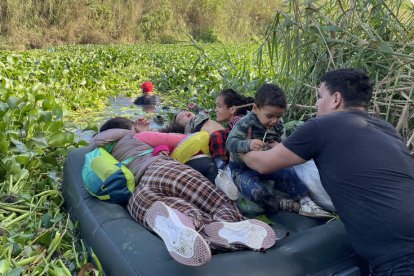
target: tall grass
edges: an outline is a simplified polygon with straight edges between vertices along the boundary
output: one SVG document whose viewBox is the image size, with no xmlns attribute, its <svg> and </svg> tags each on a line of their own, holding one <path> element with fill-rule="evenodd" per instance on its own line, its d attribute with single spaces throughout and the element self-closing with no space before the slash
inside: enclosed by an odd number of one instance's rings
<svg viewBox="0 0 414 276">
<path fill-rule="evenodd" d="M 154 42 L 169 43 L 188 39 L 188 36 L 200 41 L 214 42 L 219 40 L 225 42 L 245 42 L 251 40 L 256 40 L 263 35 L 267 25 L 271 22 L 275 7 L 279 6 L 278 1 L 270 0 L 259 0 L 255 1 L 245 0 L 139 0 L 20 0 L 11 1 L 0 0 L 0 48 L 16 49 L 40 48 L 58 44 L 114 44 Z"/>
<path fill-rule="evenodd" d="M 295 0 L 286 2 L 284 7 L 275 14 L 273 23 L 267 32 L 266 39 L 259 50 L 259 61 L 261 66 L 265 66 L 262 57 L 268 54 L 273 70 L 273 79 L 284 86 L 288 92 L 290 102 L 294 103 L 289 111 L 289 117 L 305 117 L 314 114 L 315 110 L 313 106 L 316 100 L 316 87 L 322 74 L 329 70 L 344 67 L 356 67 L 368 72 L 375 81 L 375 90 L 369 111 L 377 116 L 381 117 L 395 125 L 407 142 L 407 146 L 414 145 L 414 13 L 414 5 L 408 1 L 389 1 L 375 0 L 367 1 L 345 0 L 311 1 L 301 1 Z"/>
</svg>

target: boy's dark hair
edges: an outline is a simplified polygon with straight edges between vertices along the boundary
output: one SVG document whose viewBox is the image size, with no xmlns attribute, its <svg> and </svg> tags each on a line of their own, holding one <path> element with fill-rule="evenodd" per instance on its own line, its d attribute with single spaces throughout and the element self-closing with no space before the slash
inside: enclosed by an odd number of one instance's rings
<svg viewBox="0 0 414 276">
<path fill-rule="evenodd" d="M 251 97 L 246 97 L 236 92 L 232 89 L 226 89 L 222 91 L 221 91 L 219 95 L 217 95 L 223 97 L 224 101 L 224 102 L 229 109 L 233 106 L 240 106 L 255 102 L 253 101 L 255 100 Z M 235 116 L 236 115 L 238 115 L 242 116 L 247 114 L 247 111 L 251 110 L 253 108 L 250 106 L 246 106 L 248 107 L 237 108 Z"/>
<path fill-rule="evenodd" d="M 344 100 L 344 107 L 362 107 L 367 108 L 370 100 L 372 96 L 373 89 L 373 85 L 368 75 L 359 69 L 349 68 L 340 69 L 327 72 L 321 79 L 321 82 L 324 82 L 326 87 L 331 95 L 336 92 L 340 92 Z"/>
<path fill-rule="evenodd" d="M 132 129 L 134 125 L 134 122 L 131 120 L 127 118 L 121 117 L 115 117 L 108 120 L 101 126 L 99 131 L 102 132 L 109 129 L 119 128 L 122 129 Z"/>
<path fill-rule="evenodd" d="M 255 98 L 255 102 L 256 106 L 260 108 L 267 105 L 272 106 L 274 106 L 285 109 L 287 106 L 287 102 L 285 94 L 282 88 L 274 84 L 267 83 L 267 84 L 262 85 L 257 92 Z"/>
</svg>

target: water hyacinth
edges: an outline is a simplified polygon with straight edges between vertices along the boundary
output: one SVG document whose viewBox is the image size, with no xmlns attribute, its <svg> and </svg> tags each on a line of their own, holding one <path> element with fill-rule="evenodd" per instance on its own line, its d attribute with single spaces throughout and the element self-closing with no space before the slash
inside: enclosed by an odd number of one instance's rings
<svg viewBox="0 0 414 276">
<path fill-rule="evenodd" d="M 185 108 L 192 100 L 213 111 L 216 96 L 221 89 L 230 87 L 251 97 L 264 81 L 276 82 L 287 91 L 289 106 L 285 121 L 289 131 L 314 114 L 315 88 L 321 75 L 327 70 L 344 66 L 358 67 L 370 72 L 376 82 L 375 92 L 370 112 L 391 122 L 399 130 L 407 144 L 414 152 L 413 57 L 413 13 L 406 12 L 413 8 L 402 1 L 366 1 L 362 3 L 354 1 L 317 1 L 308 2 L 287 1 L 286 6 L 275 14 L 274 24 L 269 28 L 267 38 L 262 45 L 250 44 L 235 45 L 186 43 L 173 45 L 71 46 L 21 52 L 0 52 L 0 274 L 33 275 L 51 274 L 68 275 L 79 273 L 99 274 L 99 260 L 95 257 L 96 267 L 90 264 L 85 247 L 78 235 L 76 224 L 72 223 L 64 209 L 60 189 L 63 162 L 69 149 L 87 144 L 74 136 L 74 130 L 92 129 L 96 132 L 99 122 L 110 115 L 104 110 L 118 98 L 133 99 L 141 93 L 137 84 L 149 80 L 154 83 L 155 93 L 161 97 L 164 105 L 173 109 Z M 134 109 L 128 115 L 135 116 L 142 111 L 132 104 L 116 110 L 121 113 L 128 109 Z"/>
</svg>

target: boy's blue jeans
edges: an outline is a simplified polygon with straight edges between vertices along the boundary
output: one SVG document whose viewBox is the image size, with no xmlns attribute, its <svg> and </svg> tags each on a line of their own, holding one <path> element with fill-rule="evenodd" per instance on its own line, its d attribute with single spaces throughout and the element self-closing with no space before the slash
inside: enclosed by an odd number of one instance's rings
<svg viewBox="0 0 414 276">
<path fill-rule="evenodd" d="M 286 168 L 270 174 L 261 174 L 245 166 L 235 162 L 230 162 L 229 166 L 231 170 L 233 179 L 242 194 L 251 200 L 259 204 L 265 199 L 273 196 L 273 191 L 274 189 L 288 193 L 291 198 L 297 200 L 304 196 L 308 195 L 309 191 L 302 181 L 299 178 L 293 168 Z M 274 181 L 274 186 L 268 184 L 266 180 L 270 180 Z"/>
</svg>

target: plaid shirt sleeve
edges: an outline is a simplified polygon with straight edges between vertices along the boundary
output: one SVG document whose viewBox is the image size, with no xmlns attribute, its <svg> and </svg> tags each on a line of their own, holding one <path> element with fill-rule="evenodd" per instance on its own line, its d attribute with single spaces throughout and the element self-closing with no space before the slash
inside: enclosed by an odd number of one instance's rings
<svg viewBox="0 0 414 276">
<path fill-rule="evenodd" d="M 219 157 L 220 157 L 224 160 L 228 160 L 229 158 L 229 154 L 227 150 L 226 149 L 226 141 L 230 131 L 226 129 L 227 130 L 221 130 L 214 132 L 210 135 L 209 147 L 210 153 L 212 158 Z"/>
<path fill-rule="evenodd" d="M 240 116 L 234 116 L 232 120 L 231 121 L 227 126 L 227 129 L 230 131 L 234 126 L 242 117 Z"/>
</svg>

